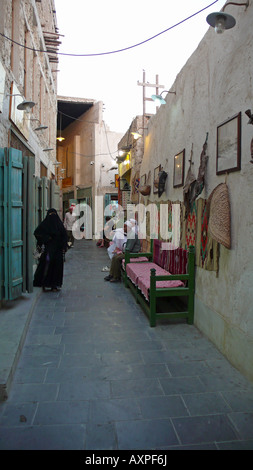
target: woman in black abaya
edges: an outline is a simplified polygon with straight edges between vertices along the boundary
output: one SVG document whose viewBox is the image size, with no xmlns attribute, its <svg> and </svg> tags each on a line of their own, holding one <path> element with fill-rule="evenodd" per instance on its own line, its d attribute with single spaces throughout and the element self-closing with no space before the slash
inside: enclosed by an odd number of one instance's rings
<svg viewBox="0 0 253 470">
<path fill-rule="evenodd" d="M 62 285 L 63 277 L 64 253 L 67 249 L 67 233 L 62 222 L 55 209 L 49 209 L 46 217 L 35 230 L 34 234 L 37 240 L 37 245 L 44 250 L 43 251 L 40 257 L 38 266 L 35 273 L 33 285 L 36 287 L 42 287 L 44 291 L 49 287 L 53 291 L 57 291 Z"/>
</svg>

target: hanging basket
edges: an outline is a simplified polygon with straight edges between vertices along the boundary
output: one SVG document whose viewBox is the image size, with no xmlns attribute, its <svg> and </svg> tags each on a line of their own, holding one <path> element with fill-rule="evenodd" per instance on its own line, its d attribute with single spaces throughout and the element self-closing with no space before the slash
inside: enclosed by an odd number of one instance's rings
<svg viewBox="0 0 253 470">
<path fill-rule="evenodd" d="M 151 190 L 151 186 L 149 185 L 142 185 L 144 186 L 140 186 L 139 191 L 141 194 L 145 196 L 150 195 Z"/>
<path fill-rule="evenodd" d="M 209 219 L 208 230 L 212 238 L 229 249 L 231 248 L 231 220 L 230 203 L 228 189 L 227 185 L 224 182 L 215 188 L 209 197 L 208 204 Z"/>
</svg>

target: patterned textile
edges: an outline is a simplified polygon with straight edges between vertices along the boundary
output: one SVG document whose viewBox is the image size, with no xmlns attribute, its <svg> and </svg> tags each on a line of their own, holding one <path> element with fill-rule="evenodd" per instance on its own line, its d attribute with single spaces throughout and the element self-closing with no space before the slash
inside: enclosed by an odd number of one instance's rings
<svg viewBox="0 0 253 470">
<path fill-rule="evenodd" d="M 172 205 L 171 201 L 166 202 L 168 203 L 168 231 L 169 233 L 172 232 Z"/>
<path fill-rule="evenodd" d="M 196 244 L 196 236 L 197 214 L 197 205 L 195 200 L 187 218 L 183 223 L 182 236 L 182 248 L 188 249 L 190 245 L 191 246 L 195 246 Z"/>
<path fill-rule="evenodd" d="M 153 241 L 153 261 L 159 266 L 165 269 L 167 269 L 168 263 L 168 250 L 164 249 L 163 248 L 163 243 L 165 243 L 161 240 L 156 239 L 154 240 Z"/>
<path fill-rule="evenodd" d="M 169 256 L 169 261 L 167 269 L 172 274 L 187 274 L 188 255 L 187 251 L 181 248 L 177 248 L 176 250 L 169 250 L 168 254 Z"/>
<path fill-rule="evenodd" d="M 153 242 L 153 262 L 162 268 L 168 271 L 172 274 L 183 274 L 187 273 L 188 253 L 186 249 L 180 248 L 172 249 L 171 243 L 169 249 L 165 249 L 167 248 L 167 244 L 161 240 L 154 239 Z"/>
<path fill-rule="evenodd" d="M 134 175 L 132 179 L 131 186 L 131 202 L 134 203 L 138 203 L 138 197 L 140 182 L 140 173 L 138 170 Z"/>
<path fill-rule="evenodd" d="M 219 244 L 214 240 L 210 236 L 208 230 L 208 220 L 207 205 L 207 201 L 203 199 L 198 199 L 197 204 L 197 232 L 196 255 L 196 265 L 207 270 L 214 271 L 218 274 L 219 268 Z"/>
<path fill-rule="evenodd" d="M 156 239 L 154 239 L 153 242 L 153 259 L 154 263 L 155 263 L 160 266 L 160 258 L 161 254 L 160 251 L 161 245 L 160 240 Z"/>
</svg>

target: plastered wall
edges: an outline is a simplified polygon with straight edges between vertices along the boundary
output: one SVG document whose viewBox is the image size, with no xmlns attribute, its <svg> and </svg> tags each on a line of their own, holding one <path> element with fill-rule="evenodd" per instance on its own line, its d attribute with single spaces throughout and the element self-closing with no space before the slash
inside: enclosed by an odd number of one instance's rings
<svg viewBox="0 0 253 470">
<path fill-rule="evenodd" d="M 193 54 L 178 75 L 171 89 L 176 94 L 167 94 L 166 105 L 162 105 L 157 113 L 150 121 L 141 170 L 141 174 L 152 172 L 160 163 L 168 174 L 165 191 L 159 200 L 183 201 L 183 188 L 173 188 L 173 156 L 185 148 L 185 177 L 189 166 L 190 153 L 192 149 L 193 171 L 197 177 L 202 148 L 208 131 L 208 145 L 207 150 L 208 160 L 205 187 L 200 197 L 207 199 L 215 187 L 226 180 L 229 191 L 231 210 L 231 250 L 220 245 L 219 274 L 196 267 L 195 325 L 209 337 L 229 360 L 249 378 L 253 381 L 253 207 L 252 203 L 253 187 L 253 165 L 250 161 L 251 157 L 251 140 L 253 136 L 253 126 L 248 124 L 249 118 L 245 114 L 246 109 L 253 108 L 252 84 L 253 76 L 252 52 L 253 48 L 253 4 L 251 0 L 248 9 L 230 6 L 225 10 L 236 18 L 236 27 L 218 36 L 211 27 Z M 217 126 L 240 112 L 241 114 L 241 170 L 222 175 L 216 175 Z M 157 201 L 157 194 L 151 194 L 149 200 Z"/>
</svg>

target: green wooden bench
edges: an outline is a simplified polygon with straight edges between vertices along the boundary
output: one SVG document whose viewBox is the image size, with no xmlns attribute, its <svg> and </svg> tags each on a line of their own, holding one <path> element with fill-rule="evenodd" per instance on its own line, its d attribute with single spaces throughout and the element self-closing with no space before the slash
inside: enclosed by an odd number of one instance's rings
<svg viewBox="0 0 253 470">
<path fill-rule="evenodd" d="M 136 300 L 142 307 L 148 316 L 151 328 L 155 326 L 158 319 L 176 319 L 183 318 L 187 319 L 188 324 L 193 324 L 194 318 L 195 271 L 195 251 L 194 247 L 190 247 L 188 251 L 177 248 L 187 261 L 185 265 L 182 273 L 178 272 L 178 266 L 173 268 L 173 263 L 165 259 L 161 266 L 158 259 L 154 255 L 154 245 L 152 240 L 150 252 L 142 253 L 125 253 L 125 259 L 122 273 L 125 285 L 130 288 Z M 186 297 L 186 307 L 181 311 L 176 308 L 175 311 L 159 312 L 157 307 L 159 299 L 166 299 L 166 306 L 171 306 L 173 298 Z M 176 257 L 176 250 L 168 250 L 168 258 Z M 136 262 L 141 257 L 145 257 L 147 261 Z M 163 268 L 170 267 L 170 270 Z M 175 299 L 173 299 L 173 304 L 175 303 Z"/>
</svg>

